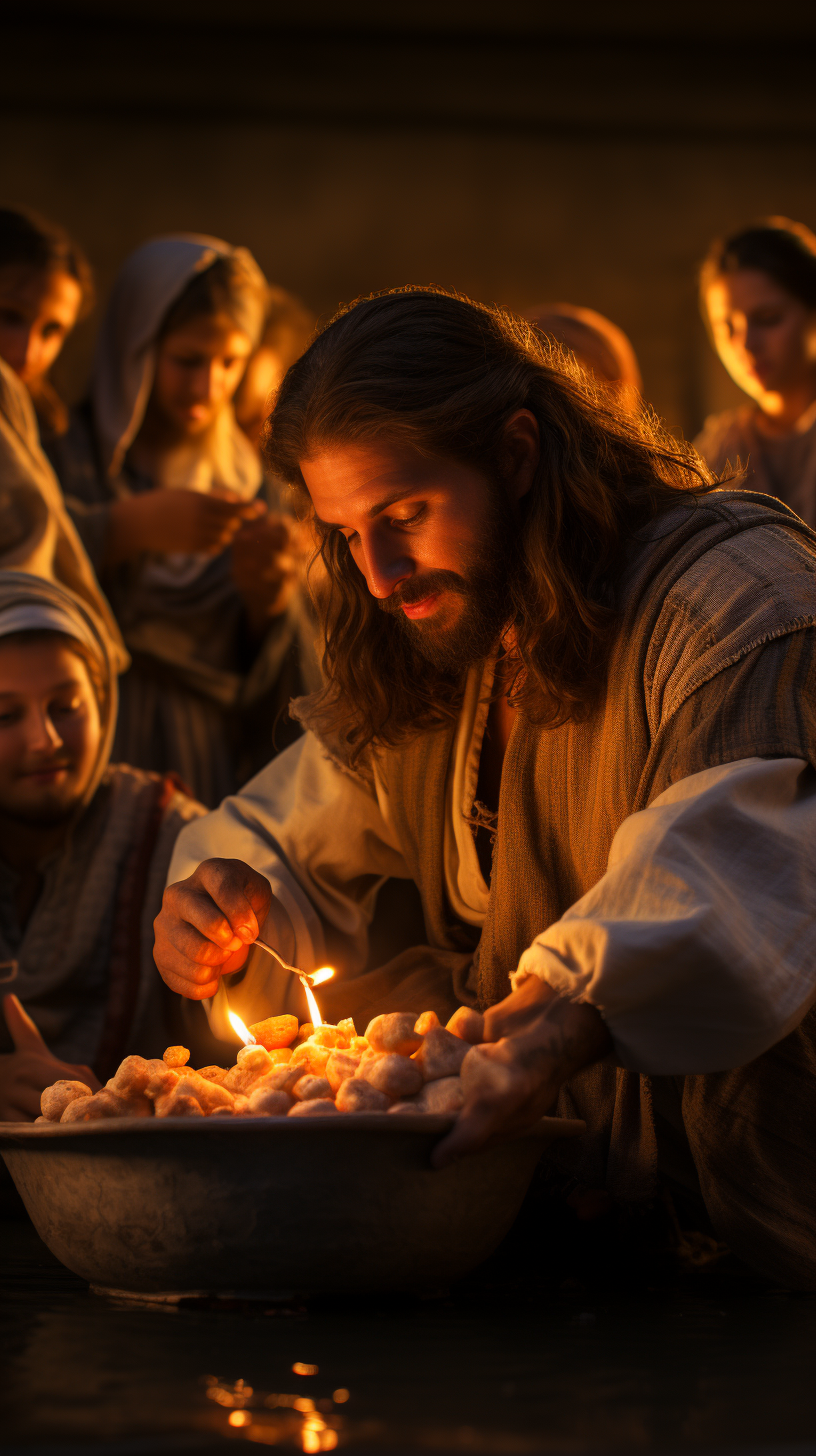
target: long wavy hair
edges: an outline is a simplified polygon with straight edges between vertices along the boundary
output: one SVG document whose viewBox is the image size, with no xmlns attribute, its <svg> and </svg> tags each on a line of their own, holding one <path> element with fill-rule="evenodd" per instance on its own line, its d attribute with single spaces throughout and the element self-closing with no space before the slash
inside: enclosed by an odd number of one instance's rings
<svg viewBox="0 0 816 1456">
<path fill-rule="evenodd" d="M 285 376 L 266 427 L 265 450 L 270 470 L 291 483 L 307 514 L 311 506 L 299 464 L 336 444 L 380 440 L 478 468 L 502 490 L 504 428 L 515 411 L 528 409 L 540 424 L 541 456 L 534 482 L 521 504 L 515 561 L 508 584 L 508 625 L 515 629 L 513 701 L 532 722 L 551 727 L 588 714 L 603 692 L 609 652 L 617 624 L 616 590 L 627 559 L 627 547 L 639 529 L 676 503 L 679 492 L 708 492 L 717 482 L 691 447 L 670 437 L 646 408 L 635 418 L 602 393 L 571 356 L 519 317 L 441 289 L 405 287 L 359 300 L 337 314 Z M 355 762 L 369 745 L 391 746 L 455 717 L 462 700 L 463 676 L 435 667 L 422 656 L 398 622 L 378 607 L 339 530 L 318 533 L 326 578 L 317 596 L 325 634 L 324 684 L 310 720 Z"/>
</svg>

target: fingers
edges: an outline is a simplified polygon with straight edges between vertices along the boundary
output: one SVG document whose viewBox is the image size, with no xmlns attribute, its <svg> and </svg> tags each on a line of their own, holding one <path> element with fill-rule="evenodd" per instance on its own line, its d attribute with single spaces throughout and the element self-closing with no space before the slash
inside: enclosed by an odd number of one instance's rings
<svg viewBox="0 0 816 1456">
<path fill-rule="evenodd" d="M 90 1087 L 93 1092 L 101 1089 L 102 1084 L 96 1076 L 92 1069 L 85 1065 L 72 1065 L 64 1064 L 64 1071 L 70 1074 L 70 1079 L 77 1080 L 83 1082 Z"/>
<path fill-rule="evenodd" d="M 25 1010 L 15 994 L 11 993 L 4 996 L 2 1000 L 3 1013 L 16 1050 L 30 1050 L 50 1056 L 48 1048 L 33 1020 Z"/>
<path fill-rule="evenodd" d="M 100 1082 L 88 1067 L 67 1064 L 53 1057 L 41 1041 L 39 1050 L 20 1050 L 0 1056 L 0 1116 L 3 1120 L 28 1121 L 39 1116 L 41 1094 L 44 1089 L 60 1079 L 81 1080 L 91 1087 L 92 1091 L 99 1090 Z"/>
<path fill-rule="evenodd" d="M 196 1001 L 211 998 L 216 994 L 219 982 L 217 978 L 203 984 L 197 984 L 183 976 L 171 971 L 166 964 L 160 963 L 154 952 L 154 957 L 163 980 L 170 990 L 186 999 Z"/>
<path fill-rule="evenodd" d="M 555 1095 L 543 1088 L 530 1092 L 494 1097 L 484 1094 L 465 1104 L 452 1130 L 434 1149 L 431 1156 L 431 1165 L 436 1168 L 443 1168 L 463 1157 L 535 1126 L 554 1104 Z"/>
<path fill-rule="evenodd" d="M 268 880 L 239 860 L 213 860 L 202 863 L 191 877 L 166 888 L 161 912 L 154 922 L 155 937 L 154 959 L 162 977 L 171 989 L 193 1000 L 205 999 L 215 994 L 220 976 L 238 970 L 245 962 L 249 946 L 256 938 L 270 908 L 272 895 Z"/>
<path fill-rule="evenodd" d="M 271 907 L 272 893 L 268 879 L 243 861 L 231 859 L 210 859 L 200 865 L 194 876 L 210 896 L 235 936 L 243 944 L 250 944 L 256 939 Z M 231 952 L 239 946 L 229 945 Z"/>
</svg>

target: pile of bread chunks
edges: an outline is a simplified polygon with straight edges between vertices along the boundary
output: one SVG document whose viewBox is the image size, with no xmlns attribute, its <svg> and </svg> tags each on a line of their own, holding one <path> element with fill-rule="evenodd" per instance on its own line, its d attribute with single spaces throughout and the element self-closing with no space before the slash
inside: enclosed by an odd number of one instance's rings
<svg viewBox="0 0 816 1456">
<path fill-rule="evenodd" d="M 444 1028 L 435 1012 L 381 1014 L 369 1023 L 365 1036 L 358 1036 L 352 1018 L 335 1025 L 299 1026 L 296 1016 L 274 1016 L 249 1028 L 256 1042 L 240 1049 L 233 1067 L 209 1066 L 197 1071 L 190 1068 L 187 1048 L 169 1047 L 161 1060 L 128 1055 L 107 1085 L 95 1093 L 82 1081 L 60 1080 L 42 1092 L 40 1122 L 70 1122 L 123 1117 L 276 1116 L 314 1116 L 369 1112 L 452 1114 L 461 1109 L 469 1082 L 483 1082 L 486 1059 L 479 1046 L 484 1034 L 483 1018 L 476 1012 L 461 1006 Z"/>
</svg>

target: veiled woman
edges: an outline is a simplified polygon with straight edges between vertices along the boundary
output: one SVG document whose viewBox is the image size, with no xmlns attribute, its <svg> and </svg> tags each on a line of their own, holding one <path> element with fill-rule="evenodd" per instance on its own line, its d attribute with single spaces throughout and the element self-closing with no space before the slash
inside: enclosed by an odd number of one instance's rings
<svg viewBox="0 0 816 1456">
<path fill-rule="evenodd" d="M 69 507 L 117 616 L 134 665 L 123 679 L 115 757 L 144 768 L 176 771 L 202 802 L 213 805 L 260 768 L 295 731 L 284 719 L 289 698 L 308 686 L 311 642 L 288 544 L 288 527 L 257 498 L 263 480 L 259 456 L 236 423 L 231 400 L 263 326 L 267 285 L 249 252 L 213 238 L 181 234 L 152 240 L 128 257 L 115 282 L 100 333 L 89 401 L 74 421 L 61 479 Z"/>
<path fill-rule="evenodd" d="M 694 444 L 715 473 L 740 463 L 746 467 L 748 489 L 780 498 L 811 526 L 816 526 L 816 237 L 806 226 L 775 216 L 713 245 L 701 271 L 701 306 L 714 346 L 729 373 L 751 402 L 707 420 Z"/>
</svg>

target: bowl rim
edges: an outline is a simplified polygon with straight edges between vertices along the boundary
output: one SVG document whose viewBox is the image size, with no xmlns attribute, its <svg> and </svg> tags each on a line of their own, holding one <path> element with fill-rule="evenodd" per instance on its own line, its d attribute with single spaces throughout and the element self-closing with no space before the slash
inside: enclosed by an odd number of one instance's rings
<svg viewBox="0 0 816 1456">
<path fill-rule="evenodd" d="M 273 1132 L 285 1136 L 303 1136 L 333 1128 L 343 1135 L 388 1131 L 396 1136 L 441 1134 L 449 1130 L 456 1121 L 456 1114 L 413 1113 L 393 1115 L 388 1111 L 307 1117 L 244 1115 L 237 1117 L 125 1117 L 101 1119 L 86 1123 L 46 1123 L 0 1122 L 0 1149 L 46 1142 L 127 1137 L 165 1137 L 181 1130 L 195 1136 L 231 1136 L 238 1130 L 255 1137 Z M 577 1135 L 586 1129 L 583 1120 L 557 1117 L 542 1117 L 537 1125 L 516 1136 L 552 1139 Z"/>
</svg>

